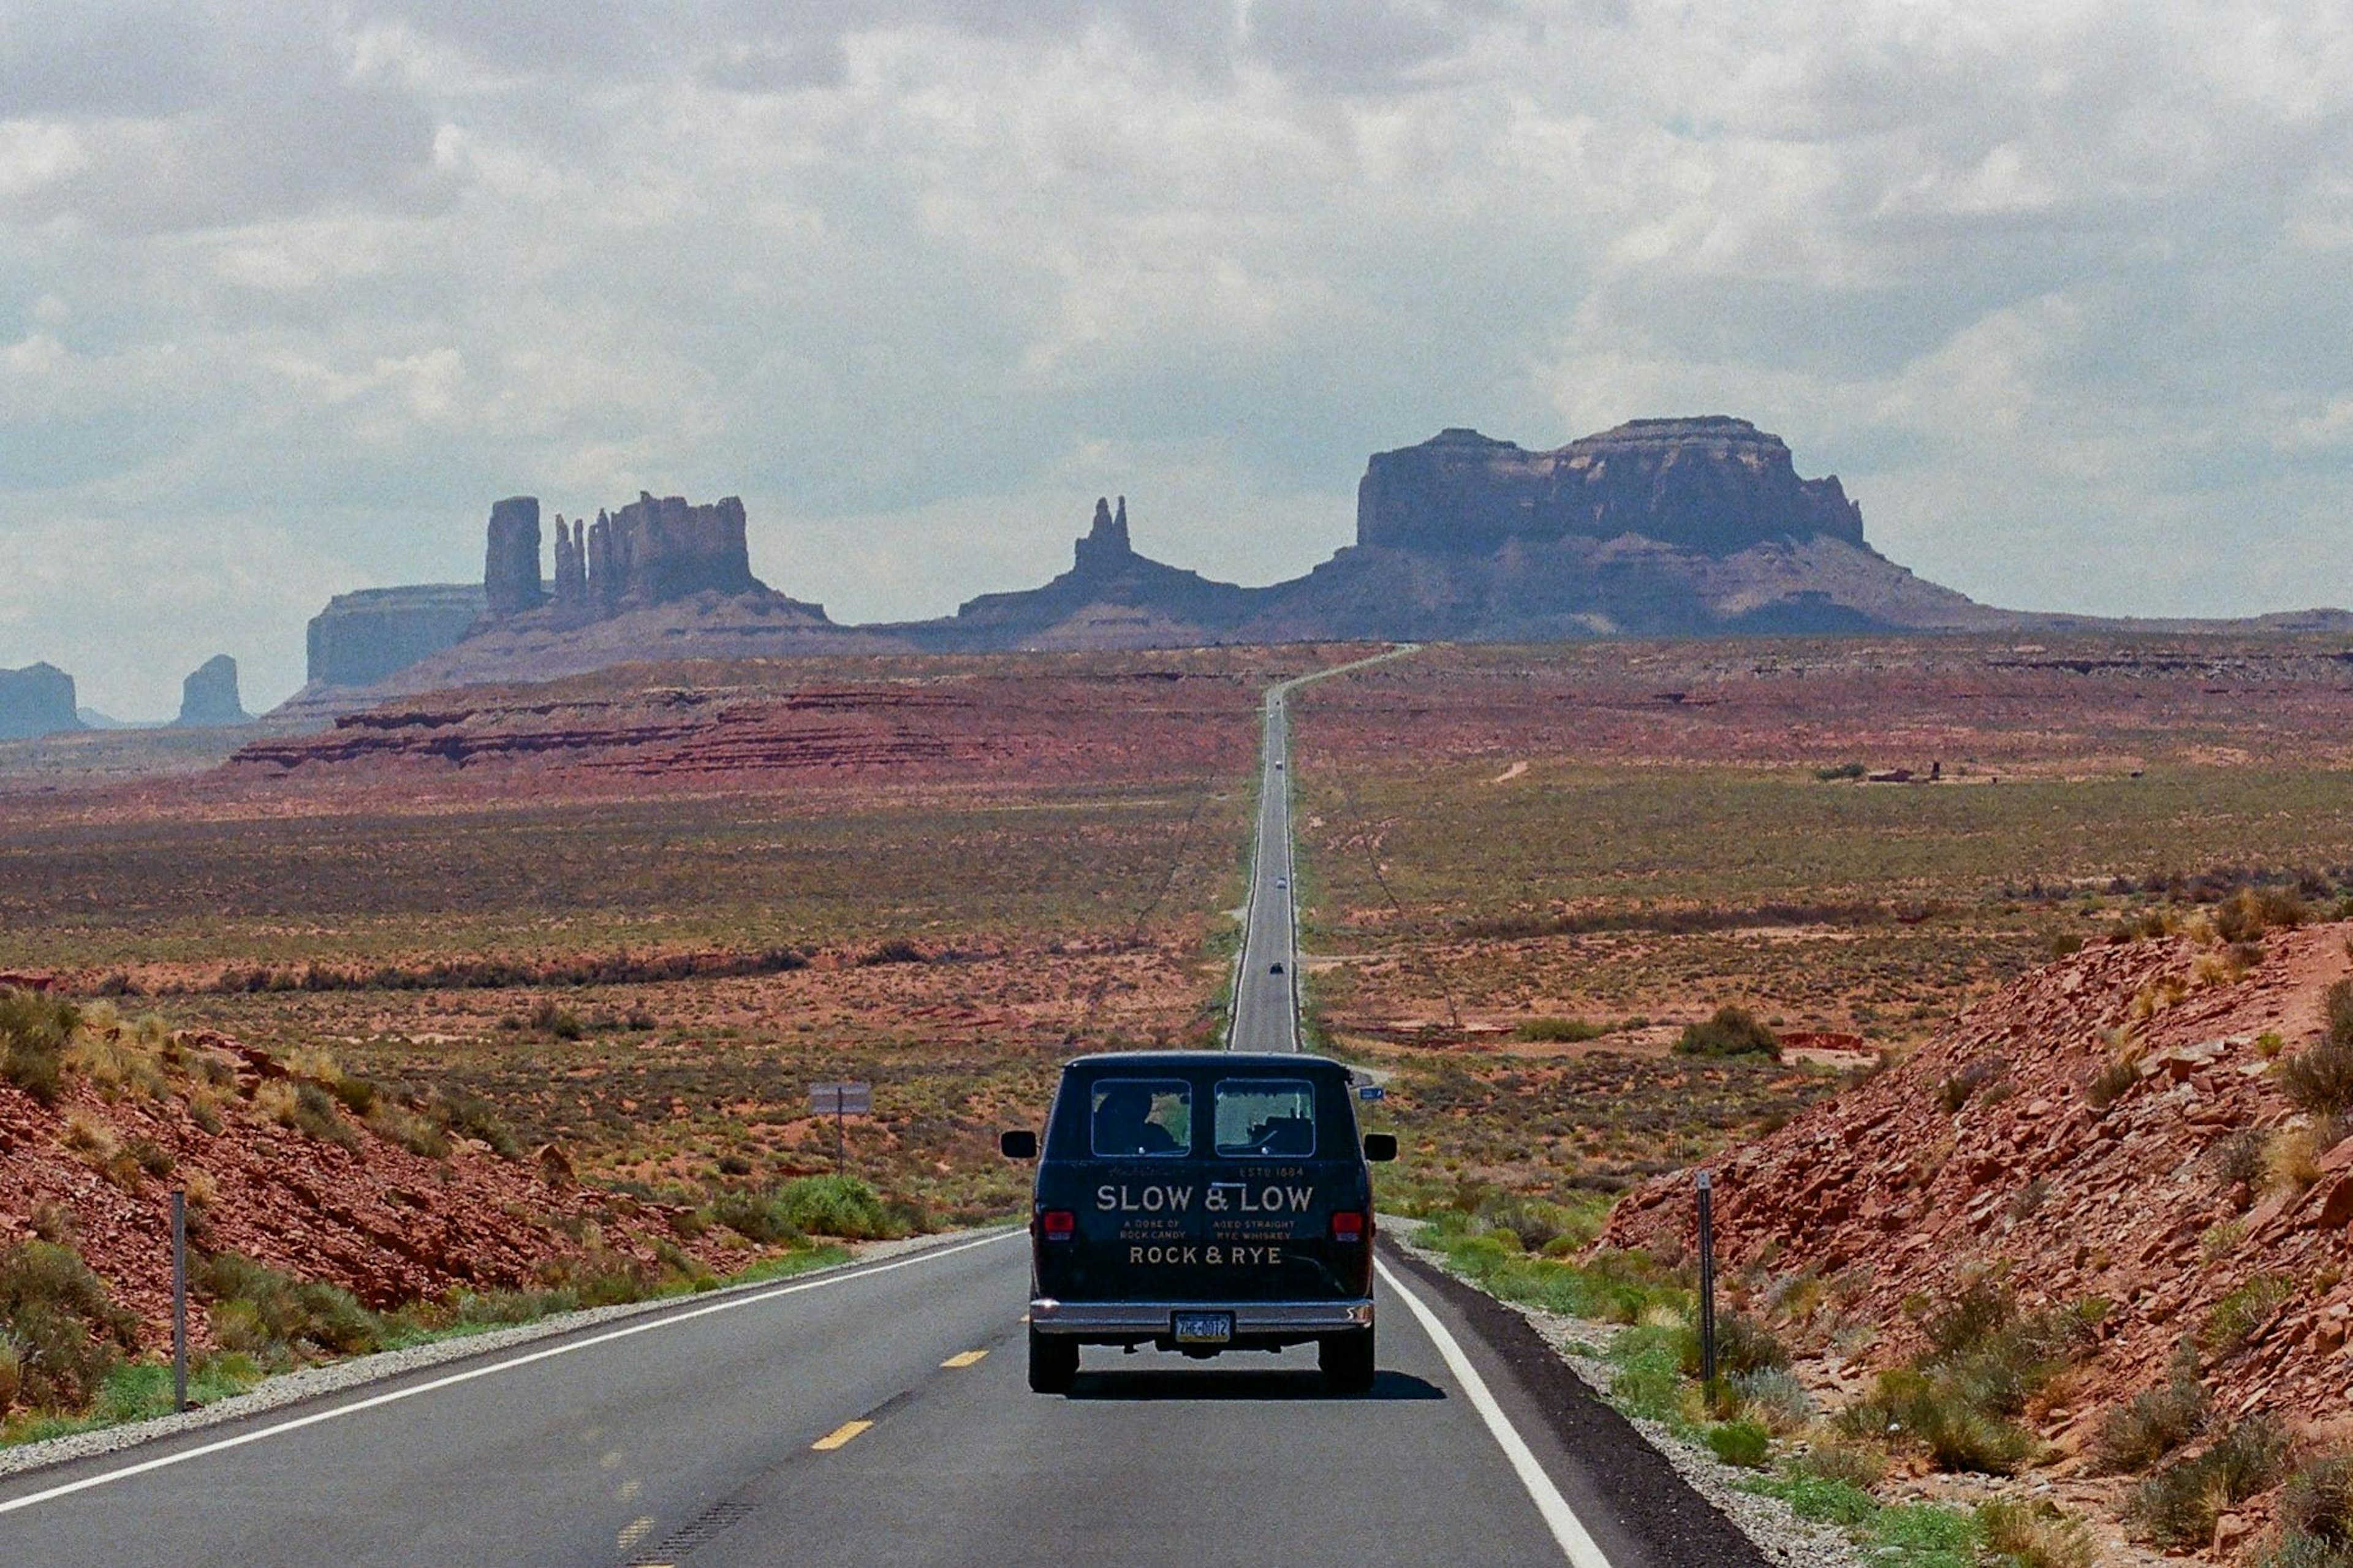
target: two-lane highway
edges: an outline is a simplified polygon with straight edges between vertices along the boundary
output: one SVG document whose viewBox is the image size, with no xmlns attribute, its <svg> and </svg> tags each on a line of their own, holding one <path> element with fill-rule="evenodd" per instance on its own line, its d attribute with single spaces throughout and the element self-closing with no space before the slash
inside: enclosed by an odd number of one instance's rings
<svg viewBox="0 0 2353 1568">
<path fill-rule="evenodd" d="M 1761 1563 L 1630 1437 L 1649 1470 L 1588 1452 L 1557 1417 L 1564 1388 L 1536 1381 L 1470 1305 L 1397 1264 L 1377 1292 L 1386 1330 L 1381 1374 L 1368 1397 L 1330 1397 L 1307 1351 L 1196 1363 L 1173 1356 L 1090 1350 L 1072 1397 L 1037 1396 L 1025 1388 L 1019 1311 L 1027 1289 L 1026 1237 L 1008 1233 L 838 1275 L 751 1289 L 132 1451 L 0 1481 L 0 1562 L 58 1568 L 294 1568 L 504 1564 L 597 1568 L 1073 1563 L 1103 1568 L 1564 1563 L 1578 1568 L 1757 1568 Z M 1522 1472 L 1534 1463 L 1595 1544 L 1592 1556 L 1571 1556 Z M 1495 1416 L 1525 1442 L 1518 1458 L 1496 1438 Z M 1440 1328 L 1423 1329 L 1400 1284 Z"/>
<path fill-rule="evenodd" d="M 1376 1290 L 1381 1369 L 1369 1396 L 1328 1394 L 1309 1348 L 1197 1363 L 1171 1354 L 1088 1349 L 1071 1397 L 1032 1394 L 1024 1381 L 1027 1234 L 1005 1231 L 799 1281 L 741 1289 L 135 1448 L 0 1480 L 0 1563 L 87 1568 L 518 1565 L 522 1568 L 738 1568 L 781 1565 L 1382 1568 L 1386 1565 L 1568 1564 L 1570 1568 L 1765 1568 L 1763 1556 L 1694 1493 L 1510 1311 L 1390 1252 Z M 1268 700 L 1264 797 L 1232 1042 L 1240 1049 L 1295 1049 L 1286 703 L 1281 688 Z"/>
<path fill-rule="evenodd" d="M 1277 684 L 1270 689 L 1263 702 L 1260 806 L 1256 822 L 1244 929 L 1235 977 L 1227 1046 L 1237 1051 L 1288 1052 L 1299 1049 L 1299 1026 L 1293 835 L 1291 816 L 1289 701 L 1293 693 L 1311 684 L 1414 653 L 1419 645 L 1403 645 L 1386 652 Z"/>
</svg>

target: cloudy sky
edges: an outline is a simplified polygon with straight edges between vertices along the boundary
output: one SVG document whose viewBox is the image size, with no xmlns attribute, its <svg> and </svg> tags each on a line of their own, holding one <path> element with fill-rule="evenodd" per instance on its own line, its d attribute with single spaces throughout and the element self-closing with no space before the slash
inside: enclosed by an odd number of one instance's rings
<svg viewBox="0 0 2353 1568">
<path fill-rule="evenodd" d="M 568 513 L 655 492 L 746 499 L 755 571 L 846 620 L 925 616 L 1059 570 L 1096 493 L 1124 490 L 1147 553 L 1245 583 L 1295 574 L 1348 541 L 1364 458 L 1457 424 L 1546 447 L 1636 416 L 1734 412 L 1787 437 L 1803 474 L 1840 473 L 1881 550 L 1929 576 L 2005 605 L 2215 615 L 2353 600 L 2353 13 L 2339 1 L 2048 0 L 853 0 L 694 5 L 353 0 L 343 5 L 0 3 L 0 667 L 47 658 L 79 677 L 83 701 L 131 717 L 169 713 L 184 673 L 214 651 L 237 655 L 257 707 L 300 684 L 303 623 L 335 591 L 479 575 L 489 501 L 525 491 Z"/>
</svg>

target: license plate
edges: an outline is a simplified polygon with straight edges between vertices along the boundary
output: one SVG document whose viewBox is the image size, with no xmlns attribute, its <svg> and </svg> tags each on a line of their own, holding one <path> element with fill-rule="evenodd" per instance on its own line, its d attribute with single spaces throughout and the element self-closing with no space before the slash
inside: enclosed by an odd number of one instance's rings
<svg viewBox="0 0 2353 1568">
<path fill-rule="evenodd" d="M 1172 1338 L 1179 1343 L 1229 1343 L 1233 1338 L 1233 1315 L 1227 1312 L 1178 1312 L 1173 1316 Z"/>
</svg>

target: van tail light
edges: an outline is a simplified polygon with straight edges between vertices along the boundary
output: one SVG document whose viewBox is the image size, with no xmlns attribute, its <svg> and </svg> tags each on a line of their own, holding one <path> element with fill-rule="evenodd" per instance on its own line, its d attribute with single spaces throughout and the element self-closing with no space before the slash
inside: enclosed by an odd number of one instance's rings
<svg viewBox="0 0 2353 1568">
<path fill-rule="evenodd" d="M 1050 1209 L 1041 1212 L 1039 1218 L 1039 1228 L 1044 1240 L 1050 1242 L 1068 1242 L 1075 1234 L 1076 1217 L 1074 1211 Z"/>
<path fill-rule="evenodd" d="M 1345 1244 L 1359 1244 L 1365 1240 L 1366 1226 L 1365 1214 L 1354 1211 L 1335 1212 L 1331 1217 L 1331 1234 L 1334 1241 Z"/>
</svg>

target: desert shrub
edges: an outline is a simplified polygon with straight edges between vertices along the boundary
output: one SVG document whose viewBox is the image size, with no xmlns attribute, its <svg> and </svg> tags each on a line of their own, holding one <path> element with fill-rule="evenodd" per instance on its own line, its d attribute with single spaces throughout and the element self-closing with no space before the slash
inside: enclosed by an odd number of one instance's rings
<svg viewBox="0 0 2353 1568">
<path fill-rule="evenodd" d="M 2318 1156 L 2322 1152 L 2315 1128 L 2299 1125 L 2276 1130 L 2264 1140 L 2262 1155 L 2263 1186 L 2270 1191 L 2293 1194 L 2308 1190 L 2319 1178 Z"/>
<path fill-rule="evenodd" d="M 2110 1059 L 2086 1084 L 2084 1093 L 2085 1101 L 2095 1109 L 2104 1110 L 2119 1099 L 2140 1080 L 2138 1062 L 2122 1056 Z"/>
<path fill-rule="evenodd" d="M 586 1029 L 577 1015 L 557 1004 L 554 999 L 543 997 L 535 1005 L 528 1017 L 529 1026 L 554 1038 L 565 1040 L 577 1040 L 584 1037 Z"/>
<path fill-rule="evenodd" d="M 1720 1376 L 1734 1377 L 1763 1371 L 1781 1371 L 1790 1366 L 1790 1352 L 1761 1322 L 1736 1310 L 1719 1313 L 1716 1327 L 1717 1369 Z M 1686 1328 L 1680 1349 L 1682 1367 L 1685 1376 L 1697 1377 L 1701 1369 L 1701 1349 L 1696 1326 Z"/>
<path fill-rule="evenodd" d="M 796 1179 L 784 1184 L 776 1196 L 777 1211 L 786 1224 L 807 1234 L 852 1239 L 880 1239 L 905 1234 L 906 1226 L 892 1215 L 871 1186 L 860 1178 L 845 1175 L 819 1175 Z"/>
<path fill-rule="evenodd" d="M 2266 1138 L 2262 1129 L 2248 1128 L 2233 1133 L 2213 1144 L 2209 1156 L 2218 1180 L 2225 1188 L 2244 1184 L 2251 1187 L 2260 1181 L 2263 1172 L 2263 1152 Z"/>
<path fill-rule="evenodd" d="M 223 1349 L 249 1355 L 264 1364 L 283 1367 L 312 1352 L 355 1354 L 380 1349 L 386 1332 L 385 1322 L 345 1290 L 327 1283 L 303 1280 L 237 1254 L 224 1253 L 199 1260 L 194 1271 L 199 1289 L 213 1299 L 211 1317 L 215 1339 Z"/>
<path fill-rule="evenodd" d="M 339 1113 L 337 1100 L 318 1083 L 305 1080 L 295 1085 L 292 1107 L 287 1115 L 288 1124 L 313 1138 L 348 1147 L 355 1146 L 356 1137 Z"/>
<path fill-rule="evenodd" d="M 435 1160 L 448 1157 L 450 1147 L 447 1134 L 435 1122 L 387 1099 L 379 1099 L 365 1115 L 365 1125 L 379 1136 L 414 1153 Z"/>
<path fill-rule="evenodd" d="M 1678 1054 L 1704 1057 L 1728 1057 L 1759 1054 L 1778 1060 L 1780 1053 L 1779 1041 L 1770 1029 L 1747 1010 L 1727 1003 L 1705 1021 L 1686 1026 L 1674 1048 Z"/>
<path fill-rule="evenodd" d="M 2099 1557 L 2096 1542 L 2081 1521 L 2064 1517 L 2052 1506 L 1994 1499 L 1978 1506 L 1975 1512 L 1975 1521 L 1983 1548 L 2016 1568 L 2096 1568 Z"/>
<path fill-rule="evenodd" d="M 929 962 L 927 955 L 913 942 L 903 938 L 894 938 L 885 942 L 858 958 L 856 962 L 860 966 L 875 966 L 906 963 L 923 963 Z"/>
<path fill-rule="evenodd" d="M 1941 1082 L 1938 1091 L 1939 1107 L 1948 1114 L 1958 1113 L 1983 1087 L 2007 1073 L 2009 1065 L 2005 1058 L 1997 1055 L 1976 1058 L 1963 1066 L 1959 1071 Z"/>
<path fill-rule="evenodd" d="M 1767 1367 L 1736 1374 L 1731 1384 L 1742 1408 L 1777 1436 L 1788 1436 L 1802 1428 L 1815 1415 L 1814 1402 L 1800 1382 L 1786 1370 Z"/>
<path fill-rule="evenodd" d="M 2242 889 L 2218 906 L 2211 918 L 2216 933 L 2223 942 L 2237 943 L 2253 941 L 2269 929 L 2292 929 L 2304 923 L 2310 916 L 2303 899 L 2292 889 L 2251 887 Z"/>
<path fill-rule="evenodd" d="M 2326 1005 L 2327 1023 L 2321 1039 L 2284 1062 L 2276 1069 L 2280 1089 L 2294 1104 L 2313 1114 L 2332 1115 L 2353 1110 L 2353 981 L 2338 981 L 2328 989 Z"/>
<path fill-rule="evenodd" d="M 711 1206 L 712 1218 L 757 1245 L 773 1245 L 799 1239 L 806 1234 L 789 1222 L 774 1195 L 747 1193 L 731 1193 L 721 1195 Z"/>
<path fill-rule="evenodd" d="M 136 1318 L 114 1304 L 105 1285 L 70 1248 L 45 1241 L 27 1241 L 0 1250 L 0 1342 L 10 1348 L 16 1366 L 13 1398 L 33 1407 L 77 1412 L 89 1405 L 126 1351 L 135 1348 Z"/>
<path fill-rule="evenodd" d="M 2095 1467 L 2107 1473 L 2139 1473 L 2204 1432 L 2210 1415 L 2209 1393 L 2195 1377 L 2178 1373 L 2168 1384 L 2140 1393 L 2105 1415 L 2094 1439 Z"/>
<path fill-rule="evenodd" d="M 2011 1474 L 2035 1452 L 2035 1439 L 2014 1421 L 2032 1394 L 2082 1351 L 2098 1314 L 2095 1307 L 2023 1313 L 2008 1288 L 1996 1279 L 1973 1280 L 1950 1302 L 1924 1320 L 1928 1349 L 1910 1365 L 1881 1373 L 1874 1394 L 1841 1413 L 1841 1427 L 1852 1437 L 1881 1437 L 1922 1447 L 1940 1469 Z"/>
<path fill-rule="evenodd" d="M 432 1103 L 430 1110 L 438 1121 L 451 1133 L 478 1140 L 491 1148 L 499 1157 L 511 1160 L 520 1159 L 523 1152 L 522 1144 L 487 1100 L 461 1092 L 450 1092 Z"/>
<path fill-rule="evenodd" d="M 1953 1378 L 1902 1367 L 1881 1373 L 1874 1393 L 1841 1414 L 1841 1429 L 1851 1436 L 1883 1435 L 1889 1441 L 1923 1448 L 1937 1469 L 2005 1475 L 2017 1471 L 2035 1452 L 2034 1439 L 2024 1428 L 1973 1402 L 1968 1391 Z"/>
<path fill-rule="evenodd" d="M 1761 1469 L 1767 1465 L 1770 1449 L 1769 1435 L 1762 1425 L 1745 1419 L 1720 1424 L 1707 1428 L 1704 1438 L 1708 1446 L 1721 1462 L 1746 1468 Z"/>
<path fill-rule="evenodd" d="M 2332 1455 L 2303 1467 L 2289 1479 L 2279 1499 L 2276 1517 L 2290 1541 L 2302 1541 L 2337 1553 L 2340 1559 L 2353 1558 L 2353 1458 Z"/>
<path fill-rule="evenodd" d="M 1864 763 L 1857 760 L 1816 769 L 1814 774 L 1817 781 L 1831 782 L 1863 779 L 1868 771 Z"/>
<path fill-rule="evenodd" d="M 1886 1451 L 1873 1442 L 1831 1435 L 1816 1439 L 1806 1453 L 1792 1462 L 1793 1471 L 1823 1481 L 1850 1487 L 1866 1494 L 1883 1479 L 1889 1463 Z"/>
<path fill-rule="evenodd" d="M 2280 1275 L 2257 1275 L 2218 1300 L 2200 1326 L 2198 1342 L 2205 1350 L 2220 1357 L 2234 1352 L 2272 1316 L 2279 1306 L 2297 1294 L 2294 1282 Z"/>
<path fill-rule="evenodd" d="M 2211 1543 L 2219 1517 L 2229 1509 L 2272 1488 L 2286 1472 L 2292 1446 L 2286 1433 L 2274 1418 L 2259 1413 L 2237 1424 L 2201 1454 L 2172 1461 L 2142 1482 L 2126 1500 L 2126 1517 L 2136 1531 L 2159 1546 L 2197 1548 Z"/>
<path fill-rule="evenodd" d="M 1527 1042 L 1578 1043 L 1600 1037 L 1609 1032 L 1606 1027 L 1583 1019 L 1543 1016 L 1524 1020 L 1515 1026 L 1514 1033 L 1515 1039 Z"/>
<path fill-rule="evenodd" d="M 79 1011 L 67 1002 L 36 992 L 11 988 L 0 989 L 0 1077 L 46 1105 L 55 1105 L 63 1089 L 63 1056 L 81 1021 Z"/>
</svg>

